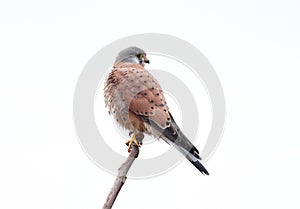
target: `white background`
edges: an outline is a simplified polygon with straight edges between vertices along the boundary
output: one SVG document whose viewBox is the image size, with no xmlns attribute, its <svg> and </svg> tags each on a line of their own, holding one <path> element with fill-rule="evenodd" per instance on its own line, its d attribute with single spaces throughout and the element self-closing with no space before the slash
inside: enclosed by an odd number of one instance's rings
<svg viewBox="0 0 300 209">
<path fill-rule="evenodd" d="M 300 100 L 299 96 L 300 44 L 299 14 L 300 3 L 296 1 L 201 1 L 125 1 L 51 1 L 45 1 L 1 1 L 0 6 L 0 126 L 0 208 L 11 208 L 50 209 L 101 208 L 108 192 L 114 180 L 113 176 L 101 170 L 90 161 L 80 147 L 74 130 L 72 116 L 72 100 L 77 79 L 84 65 L 97 51 L 110 42 L 128 35 L 147 32 L 153 32 L 171 34 L 186 40 L 201 50 L 212 63 L 220 78 L 225 92 L 227 107 L 227 121 L 223 139 L 216 153 L 205 165 L 212 175 L 204 177 L 186 161 L 165 175 L 145 180 L 127 180 L 113 208 L 228 208 L 232 209 L 249 208 L 299 208 L 300 171 L 299 166 L 300 154 L 299 150 Z"/>
</svg>

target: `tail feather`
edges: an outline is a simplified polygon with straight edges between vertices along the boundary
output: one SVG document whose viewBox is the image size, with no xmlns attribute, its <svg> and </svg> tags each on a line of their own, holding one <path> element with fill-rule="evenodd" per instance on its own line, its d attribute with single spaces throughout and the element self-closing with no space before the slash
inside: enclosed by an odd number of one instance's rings
<svg viewBox="0 0 300 209">
<path fill-rule="evenodd" d="M 200 162 L 201 161 L 194 161 L 188 160 L 204 175 L 209 175 L 209 173 L 206 169 Z"/>
<path fill-rule="evenodd" d="M 188 139 L 182 132 L 178 126 L 170 113 L 169 113 L 171 120 L 170 125 L 168 128 L 164 129 L 160 128 L 156 123 L 152 121 L 147 117 L 138 115 L 142 120 L 152 125 L 155 130 L 159 133 L 160 133 L 160 137 L 164 139 L 167 143 L 171 144 L 189 160 L 203 175 L 209 175 L 208 171 L 205 168 L 201 163 L 200 161 L 201 159 L 199 155 L 199 151 L 197 149 Z"/>
<path fill-rule="evenodd" d="M 180 146 L 177 144 L 170 141 L 169 141 L 172 145 L 188 159 L 203 175 L 209 175 L 209 173 L 206 169 L 202 164 L 200 161 L 199 156 L 200 155 L 196 156 L 191 154 L 191 153 L 184 149 Z"/>
<path fill-rule="evenodd" d="M 188 139 L 182 132 L 176 123 L 171 114 L 170 113 L 171 121 L 171 126 L 163 132 L 164 137 L 169 141 L 170 141 L 172 145 L 186 157 L 203 175 L 209 175 L 209 173 L 204 166 L 200 163 L 201 158 L 197 149 Z"/>
</svg>

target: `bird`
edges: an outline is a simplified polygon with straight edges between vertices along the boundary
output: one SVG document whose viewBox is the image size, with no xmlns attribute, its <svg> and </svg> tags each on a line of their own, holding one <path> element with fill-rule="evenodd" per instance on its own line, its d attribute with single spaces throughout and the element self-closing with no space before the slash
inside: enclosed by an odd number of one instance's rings
<svg viewBox="0 0 300 209">
<path fill-rule="evenodd" d="M 132 138 L 125 143 L 128 147 L 128 152 L 130 152 L 132 143 L 139 147 L 145 134 L 152 136 L 155 138 L 162 139 L 169 144 L 175 147 L 181 153 L 204 175 L 209 175 L 209 173 L 200 161 L 201 158 L 197 149 L 182 132 L 180 128 L 176 123 L 170 111 L 165 98 L 163 90 L 159 83 L 151 73 L 144 66 L 150 62 L 145 51 L 135 46 L 131 46 L 119 52 L 116 58 L 111 71 L 107 75 L 104 85 L 104 101 L 110 115 L 112 115 L 119 125 L 124 129 L 129 131 L 129 136 Z"/>
</svg>

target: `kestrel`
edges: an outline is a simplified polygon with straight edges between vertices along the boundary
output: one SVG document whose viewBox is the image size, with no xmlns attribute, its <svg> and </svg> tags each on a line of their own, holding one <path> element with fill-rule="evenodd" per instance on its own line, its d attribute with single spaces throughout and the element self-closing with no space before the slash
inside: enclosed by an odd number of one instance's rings
<svg viewBox="0 0 300 209">
<path fill-rule="evenodd" d="M 111 115 L 113 115 L 119 125 L 129 131 L 131 138 L 127 143 L 129 152 L 132 142 L 139 146 L 141 142 L 137 139 L 143 139 L 144 133 L 162 139 L 169 144 L 173 145 L 180 152 L 203 174 L 210 175 L 205 168 L 200 162 L 201 158 L 197 149 L 182 132 L 172 116 L 167 105 L 162 88 L 150 72 L 144 68 L 145 64 L 150 62 L 147 58 L 145 53 L 142 49 L 135 47 L 130 47 L 121 51 L 117 56 L 112 70 L 107 77 L 105 82 L 104 91 L 105 104 L 108 108 Z"/>
</svg>

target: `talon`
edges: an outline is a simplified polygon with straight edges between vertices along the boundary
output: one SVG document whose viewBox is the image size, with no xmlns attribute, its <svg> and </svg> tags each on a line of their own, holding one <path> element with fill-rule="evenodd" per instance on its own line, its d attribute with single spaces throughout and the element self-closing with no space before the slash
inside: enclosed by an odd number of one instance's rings
<svg viewBox="0 0 300 209">
<path fill-rule="evenodd" d="M 136 138 L 135 134 L 133 132 L 131 139 L 129 140 L 125 143 L 128 147 L 128 152 L 132 151 L 131 150 L 132 143 L 133 144 L 134 144 L 138 147 L 140 147 L 140 144 Z"/>
</svg>

